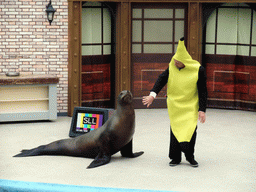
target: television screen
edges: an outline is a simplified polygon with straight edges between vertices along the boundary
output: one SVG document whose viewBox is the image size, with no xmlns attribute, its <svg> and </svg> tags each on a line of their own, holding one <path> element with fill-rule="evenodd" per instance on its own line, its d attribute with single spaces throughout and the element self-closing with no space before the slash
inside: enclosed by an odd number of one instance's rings
<svg viewBox="0 0 256 192">
<path fill-rule="evenodd" d="M 93 108 L 85 107 L 77 107 L 74 109 L 73 116 L 70 131 L 69 136 L 72 137 L 78 136 L 89 132 L 101 127 L 113 113 L 114 109 Z"/>
<path fill-rule="evenodd" d="M 102 126 L 103 124 L 103 118 L 104 114 L 90 113 L 79 113 L 77 114 L 77 118 L 76 131 L 79 132 L 86 132 L 84 133 L 90 132 L 90 131 L 98 128 Z"/>
</svg>

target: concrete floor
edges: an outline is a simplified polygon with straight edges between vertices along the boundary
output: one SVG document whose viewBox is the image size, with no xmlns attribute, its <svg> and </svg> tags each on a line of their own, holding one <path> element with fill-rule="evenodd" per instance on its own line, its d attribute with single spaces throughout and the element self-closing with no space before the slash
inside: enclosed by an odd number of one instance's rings
<svg viewBox="0 0 256 192">
<path fill-rule="evenodd" d="M 43 156 L 20 158 L 11 157 L 16 154 L 23 148 L 31 148 L 60 139 L 67 138 L 69 132 L 71 121 L 71 117 L 58 117 L 57 121 L 47 122 L 0 123 L 0 139 L 1 143 L 0 152 L 0 179 L 15 180 L 37 182 L 103 187 L 156 190 L 179 191 L 208 191 L 243 192 L 256 191 L 256 174 L 255 170 L 256 166 L 256 113 L 244 111 L 209 109 L 207 111 L 207 120 L 205 124 L 199 124 L 195 155 L 196 159 L 199 163 L 199 168 L 191 168 L 183 156 L 182 162 L 179 166 L 173 167 L 169 166 L 168 152 L 169 148 L 169 119 L 166 109 L 145 109 L 143 110 L 136 110 L 136 131 L 134 137 L 134 152 L 143 150 L 145 153 L 140 157 L 133 159 L 122 158 L 120 153 L 115 154 L 109 164 L 95 169 L 86 169 L 92 160 L 84 158 L 59 156 Z"/>
</svg>

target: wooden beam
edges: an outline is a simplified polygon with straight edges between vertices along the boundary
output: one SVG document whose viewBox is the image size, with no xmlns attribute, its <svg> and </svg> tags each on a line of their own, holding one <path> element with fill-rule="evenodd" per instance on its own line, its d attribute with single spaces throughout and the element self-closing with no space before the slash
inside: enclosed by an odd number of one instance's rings
<svg viewBox="0 0 256 192">
<path fill-rule="evenodd" d="M 174 3 L 256 3 L 255 0 L 108 0 L 105 2 L 115 2 L 119 3 L 124 2 L 128 3 L 130 2 L 143 3 L 147 2 L 152 3 L 165 3 L 169 2 Z M 83 2 L 86 0 L 66 0 L 69 2 Z M 99 2 L 99 0 L 88 0 L 86 1 L 93 2 Z"/>
<path fill-rule="evenodd" d="M 126 2 L 123 2 L 118 4 L 117 11 L 117 29 L 116 33 L 117 41 L 116 45 L 117 49 L 116 54 L 116 96 L 123 90 L 131 90 L 131 64 L 130 60 L 131 56 L 131 48 L 130 50 L 131 42 L 131 22 L 130 17 L 131 11 L 131 7 L 130 3 Z"/>
<path fill-rule="evenodd" d="M 188 34 L 187 47 L 188 51 L 192 57 L 194 59 L 200 62 L 201 60 L 201 43 L 202 37 L 201 39 L 202 33 L 202 17 L 201 19 L 202 11 L 201 4 L 197 3 L 189 3 L 188 6 Z"/>
<path fill-rule="evenodd" d="M 73 27 L 72 23 L 73 19 L 73 3 L 74 2 L 70 1 L 68 3 L 68 51 L 69 49 L 68 54 L 68 88 L 68 116 L 72 116 L 72 107 L 73 91 L 71 90 L 72 84 L 71 86 L 72 78 L 72 74 L 70 72 L 72 69 L 72 62 L 73 64 L 72 58 L 72 54 L 71 50 L 73 46 L 74 48 L 72 39 L 73 35 Z"/>
<path fill-rule="evenodd" d="M 70 116 L 72 116 L 73 111 L 76 106 L 80 106 L 81 104 L 80 98 L 81 98 L 80 94 L 80 89 L 79 87 L 81 83 L 80 72 L 81 72 L 80 68 L 81 58 L 81 2 L 77 1 L 75 2 L 69 2 L 69 47 L 69 68 L 69 75 L 68 94 L 69 92 L 68 101 L 69 101 L 68 114 Z"/>
</svg>

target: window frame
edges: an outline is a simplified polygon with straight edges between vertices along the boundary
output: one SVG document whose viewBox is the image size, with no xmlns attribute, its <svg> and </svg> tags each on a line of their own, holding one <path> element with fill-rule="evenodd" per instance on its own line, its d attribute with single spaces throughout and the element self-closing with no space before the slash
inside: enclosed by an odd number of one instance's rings
<svg viewBox="0 0 256 192">
<path fill-rule="evenodd" d="M 187 21 L 187 16 L 188 12 L 187 7 L 182 4 L 176 3 L 178 4 L 171 4 L 167 3 L 159 4 L 150 3 L 152 4 L 140 3 L 142 4 L 132 4 L 131 22 L 132 22 L 131 28 L 132 34 L 133 32 L 133 21 L 141 21 L 141 28 L 142 26 L 141 33 L 141 41 L 133 41 L 133 37 L 131 40 L 131 44 L 132 54 L 174 54 L 177 46 L 178 45 L 178 41 L 179 40 L 175 41 L 175 21 L 184 21 L 184 26 L 183 31 L 184 29 L 184 36 L 186 40 L 187 28 L 186 29 Z M 152 42 L 148 41 L 144 41 L 144 31 L 145 27 L 144 22 L 146 21 L 172 21 L 172 41 L 156 41 Z M 173 14 L 172 18 L 146 18 L 144 17 L 145 13 L 145 9 L 169 9 L 173 9 Z M 171 51 L 166 52 L 162 53 L 158 52 L 154 53 L 150 52 L 145 53 L 144 50 L 144 46 L 146 45 L 171 45 L 172 47 Z M 175 10 L 177 9 L 184 9 L 184 18 L 176 18 L 175 15 Z M 133 14 L 133 10 L 137 8 L 142 10 L 142 14 L 141 18 L 135 17 L 134 19 Z M 140 45 L 141 45 L 141 52 L 133 52 L 133 46 Z"/>
<path fill-rule="evenodd" d="M 205 52 L 209 47 L 209 45 L 211 45 L 213 50 L 213 53 L 207 53 L 205 54 L 220 55 L 233 55 L 233 54 L 219 54 L 217 48 L 219 46 L 236 46 L 236 51 L 240 48 L 238 47 L 244 46 L 249 47 L 249 54 L 247 55 L 242 54 L 241 56 L 247 56 L 251 57 L 252 55 L 252 49 L 256 49 L 256 44 L 254 44 L 252 43 L 253 31 L 253 23 L 255 23 L 256 21 L 253 20 L 254 16 L 255 13 L 256 15 L 256 11 L 254 11 L 252 7 L 245 5 L 247 4 L 241 4 L 246 6 L 238 6 L 234 4 L 234 6 L 230 5 L 232 4 L 226 5 L 228 4 L 217 7 L 215 10 L 216 11 L 214 25 L 215 30 L 214 34 L 214 42 L 207 42 L 207 25 L 206 27 L 206 31 L 205 48 Z M 250 40 L 249 44 L 243 43 L 220 43 L 216 40 L 218 40 L 218 36 L 221 32 L 218 28 L 218 17 L 219 9 L 250 9 L 251 11 L 251 17 L 250 36 Z M 234 54 L 235 55 L 238 55 L 236 54 L 238 53 Z M 254 56 L 256 56 L 255 54 Z M 213 12 L 212 13 L 213 15 Z"/>
</svg>

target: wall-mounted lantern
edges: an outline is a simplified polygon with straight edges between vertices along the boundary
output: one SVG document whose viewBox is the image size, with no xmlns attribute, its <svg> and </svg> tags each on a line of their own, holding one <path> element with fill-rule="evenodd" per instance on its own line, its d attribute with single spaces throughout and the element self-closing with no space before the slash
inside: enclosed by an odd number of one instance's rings
<svg viewBox="0 0 256 192">
<path fill-rule="evenodd" d="M 52 7 L 51 2 L 51 0 L 50 0 L 49 4 L 46 6 L 46 10 L 45 10 L 47 14 L 47 18 L 51 26 L 51 22 L 53 21 L 55 11 L 57 11 Z"/>
</svg>

